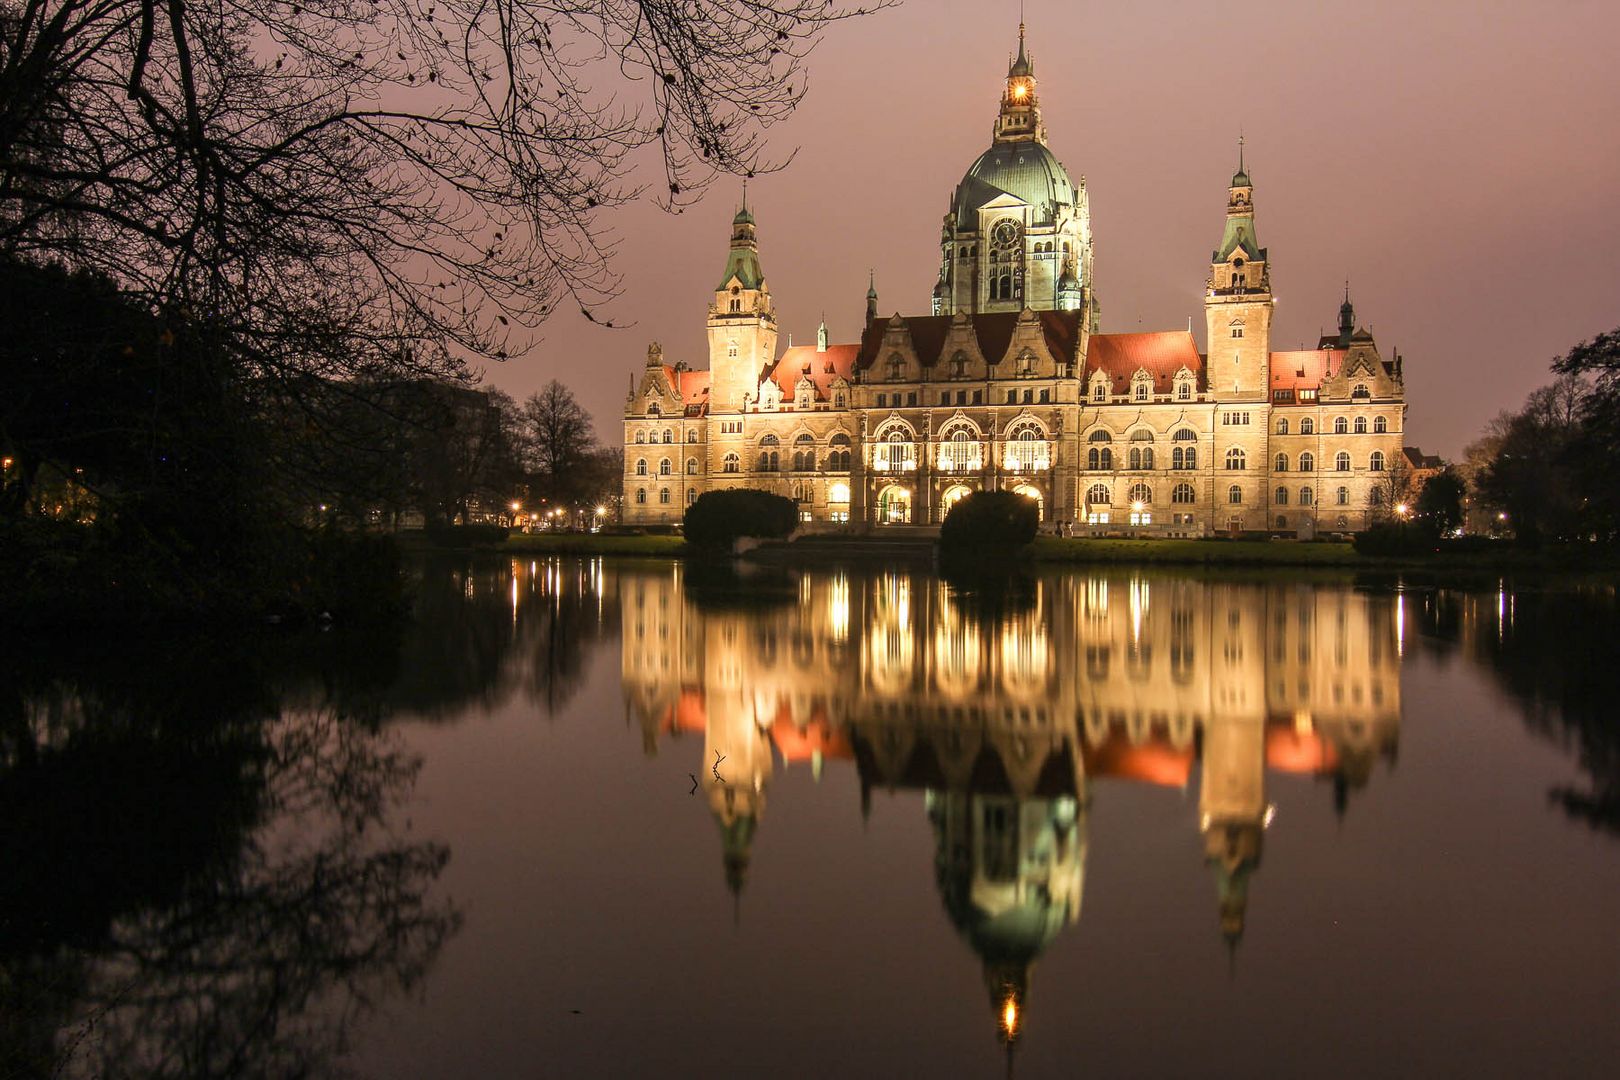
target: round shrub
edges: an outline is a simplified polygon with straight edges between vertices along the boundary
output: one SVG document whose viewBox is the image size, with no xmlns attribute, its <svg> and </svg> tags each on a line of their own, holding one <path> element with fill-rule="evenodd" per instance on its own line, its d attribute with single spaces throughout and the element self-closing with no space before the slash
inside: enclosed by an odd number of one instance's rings
<svg viewBox="0 0 1620 1080">
<path fill-rule="evenodd" d="M 1039 506 L 1033 499 L 1008 491 L 980 491 L 971 493 L 955 503 L 948 512 L 941 530 L 940 545 L 943 552 L 958 554 L 988 549 L 1001 550 L 1024 546 L 1035 538 L 1039 522 Z"/>
<path fill-rule="evenodd" d="M 767 539 L 785 537 L 798 525 L 798 507 L 793 500 L 763 491 L 751 489 L 732 489 L 703 493 L 684 513 L 684 532 L 687 542 L 695 546 L 712 549 L 730 549 L 736 540 L 745 537 Z"/>
</svg>

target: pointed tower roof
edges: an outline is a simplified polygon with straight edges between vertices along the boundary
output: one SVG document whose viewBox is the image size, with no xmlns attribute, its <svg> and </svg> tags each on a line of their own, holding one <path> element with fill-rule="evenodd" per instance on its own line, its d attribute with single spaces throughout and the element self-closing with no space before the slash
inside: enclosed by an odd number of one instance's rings
<svg viewBox="0 0 1620 1080">
<path fill-rule="evenodd" d="M 1008 78 L 1019 77 L 1025 77 L 1033 75 L 1033 68 L 1032 61 L 1027 57 L 1025 43 L 1025 24 L 1021 19 L 1018 32 L 1019 37 L 1017 58 L 1010 64 Z"/>
<path fill-rule="evenodd" d="M 1220 246 L 1214 253 L 1212 262 L 1225 262 L 1240 250 L 1247 259 L 1264 261 L 1266 250 L 1259 246 L 1255 230 L 1253 195 L 1253 186 L 1242 160 L 1242 144 L 1240 138 L 1240 159 L 1238 172 L 1234 174 L 1230 185 L 1226 221 Z"/>
<path fill-rule="evenodd" d="M 744 289 L 760 289 L 765 282 L 758 255 L 757 235 L 754 217 L 747 204 L 745 187 L 742 205 L 733 218 L 729 252 L 725 268 L 716 291 L 724 291 L 735 276 Z"/>
</svg>

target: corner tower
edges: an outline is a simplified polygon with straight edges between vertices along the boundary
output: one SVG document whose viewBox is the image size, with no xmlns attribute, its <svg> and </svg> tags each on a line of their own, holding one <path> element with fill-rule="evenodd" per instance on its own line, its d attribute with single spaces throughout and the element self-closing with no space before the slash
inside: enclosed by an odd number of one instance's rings
<svg viewBox="0 0 1620 1080">
<path fill-rule="evenodd" d="M 1213 254 L 1206 296 L 1208 371 L 1210 389 L 1220 401 L 1266 401 L 1268 397 L 1269 363 L 1269 333 L 1273 309 L 1266 249 L 1258 245 L 1255 229 L 1252 182 L 1243 165 L 1241 143 L 1239 169 L 1231 179 L 1225 226 L 1219 248 Z"/>
<path fill-rule="evenodd" d="M 1017 56 L 1009 65 L 990 147 L 972 164 L 956 189 L 942 226 L 940 270 L 933 294 L 934 314 L 1034 310 L 1090 310 L 1094 324 L 1096 304 L 1092 291 L 1092 239 L 1084 180 L 1078 187 L 1046 144 L 1046 132 L 1040 109 L 1034 63 L 1027 50 L 1024 25 L 1020 24 Z"/>
<path fill-rule="evenodd" d="M 707 323 L 711 377 L 710 414 L 741 412 L 748 397 L 757 393 L 761 371 L 775 358 L 777 333 L 773 302 L 759 260 L 755 219 L 747 204 L 745 191 L 742 206 L 734 217 L 726 265 L 709 311 Z"/>
</svg>

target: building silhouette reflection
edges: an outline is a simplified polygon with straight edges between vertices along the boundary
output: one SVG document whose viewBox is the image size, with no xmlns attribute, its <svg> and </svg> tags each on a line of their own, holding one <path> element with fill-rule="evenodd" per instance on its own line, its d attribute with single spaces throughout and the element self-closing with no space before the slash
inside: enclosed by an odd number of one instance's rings
<svg viewBox="0 0 1620 1080">
<path fill-rule="evenodd" d="M 1240 941 L 1274 809 L 1267 796 L 1267 774 L 1297 774 L 1326 780 L 1340 814 L 1381 758 L 1394 761 L 1400 722 L 1400 597 L 1291 584 L 1224 582 L 1120 572 L 1028 578 L 982 596 L 924 574 L 808 573 L 774 603 L 710 605 L 695 596 L 679 566 L 621 580 L 624 691 L 650 754 L 665 734 L 703 733 L 700 782 L 721 832 L 726 882 L 735 895 L 743 890 L 751 845 L 758 840 L 775 763 L 847 764 L 859 771 L 863 815 L 875 789 L 921 791 L 934 834 L 936 883 L 947 916 L 980 960 L 999 1035 L 1010 1046 L 1023 1032 L 1031 968 L 1064 928 L 1080 918 L 1090 806 L 1098 784 L 1133 783 L 1185 790 L 1197 780 L 1197 827 L 1215 891 L 1215 928 L 1230 947 Z"/>
</svg>

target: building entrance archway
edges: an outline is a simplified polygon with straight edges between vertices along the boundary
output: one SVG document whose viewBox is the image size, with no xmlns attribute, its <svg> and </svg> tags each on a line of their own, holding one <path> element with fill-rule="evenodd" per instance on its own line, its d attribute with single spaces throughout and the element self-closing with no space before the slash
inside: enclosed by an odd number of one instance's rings
<svg viewBox="0 0 1620 1080">
<path fill-rule="evenodd" d="M 1045 521 L 1044 502 L 1044 497 L 1041 491 L 1032 485 L 1025 484 L 1014 488 L 1013 493 L 1024 496 L 1036 502 L 1038 513 L 1038 520 Z"/>
<path fill-rule="evenodd" d="M 907 489 L 898 485 L 892 484 L 883 488 L 879 494 L 877 504 L 877 524 L 908 524 L 911 520 L 912 493 Z"/>
<path fill-rule="evenodd" d="M 940 518 L 942 522 L 949 513 L 954 504 L 971 493 L 972 489 L 965 485 L 956 485 L 947 489 L 943 494 L 940 501 Z"/>
</svg>

